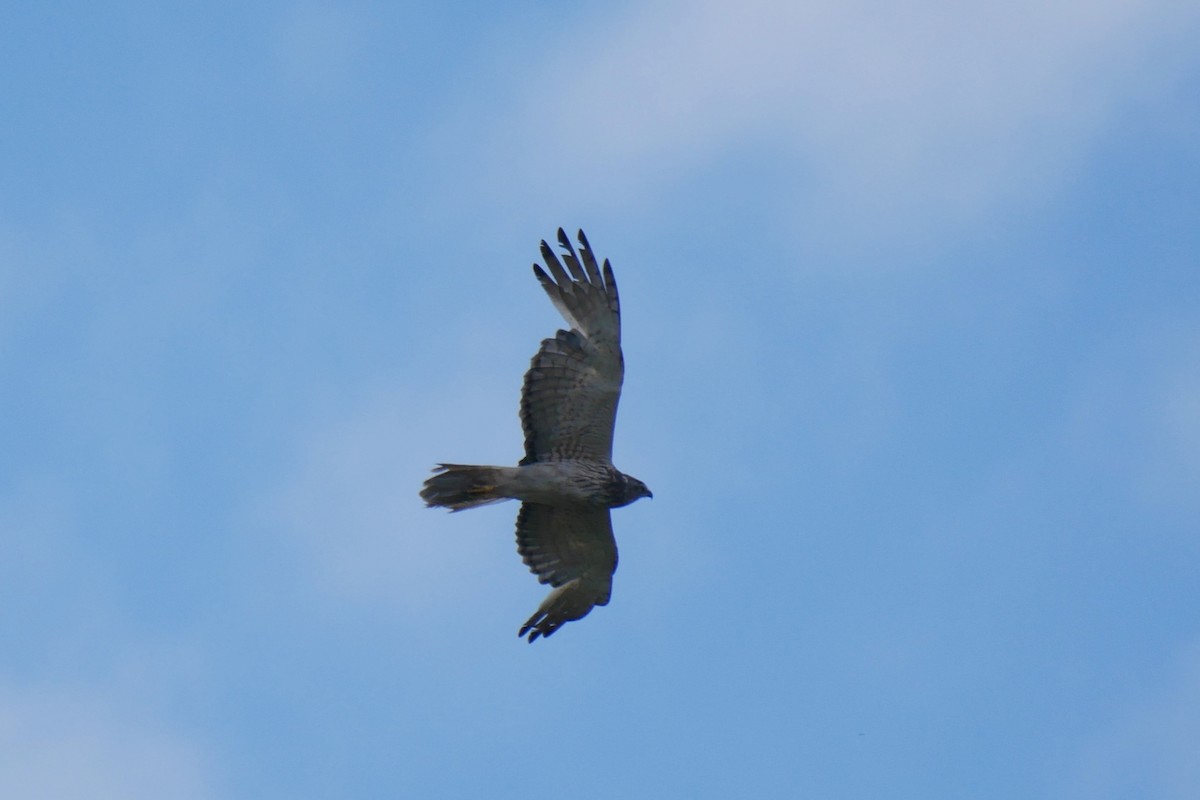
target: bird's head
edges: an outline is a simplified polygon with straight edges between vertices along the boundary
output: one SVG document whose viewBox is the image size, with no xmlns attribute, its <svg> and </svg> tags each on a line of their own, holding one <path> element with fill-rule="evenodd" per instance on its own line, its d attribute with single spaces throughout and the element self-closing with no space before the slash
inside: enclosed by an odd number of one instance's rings
<svg viewBox="0 0 1200 800">
<path fill-rule="evenodd" d="M 644 497 L 653 498 L 653 494 L 645 484 L 638 479 L 625 474 L 625 493 L 622 505 L 626 505 Z"/>
</svg>

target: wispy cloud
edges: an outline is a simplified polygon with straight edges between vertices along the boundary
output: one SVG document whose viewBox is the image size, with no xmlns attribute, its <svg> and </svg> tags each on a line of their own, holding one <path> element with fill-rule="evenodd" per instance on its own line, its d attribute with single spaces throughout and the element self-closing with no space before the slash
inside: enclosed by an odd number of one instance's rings
<svg viewBox="0 0 1200 800">
<path fill-rule="evenodd" d="M 535 207 L 567 202 L 553 194 L 577 194 L 580 201 L 626 207 L 731 153 L 749 148 L 770 153 L 789 190 L 776 200 L 804 213 L 814 233 L 830 226 L 908 240 L 977 220 L 1016 197 L 1035 205 L 1085 158 L 1090 141 L 1130 99 L 1154 83 L 1172 80 L 1170 60 L 1160 58 L 1162 48 L 1183 45 L 1170 36 L 1198 19 L 1195 10 L 1174 2 L 1035 3 L 958 9 L 929 1 L 891 10 L 871 2 L 790 4 L 756 0 L 736 6 L 715 2 L 634 6 L 618 20 L 598 17 L 568 32 L 527 72 L 519 101 L 499 112 L 488 165 L 470 164 L 482 184 L 501 188 L 509 202 L 517 190 Z"/>
<path fill-rule="evenodd" d="M 352 75 L 356 54 L 361 48 L 366 23 L 347 7 L 312 0 L 291 5 L 279 21 L 274 32 L 274 53 L 276 63 L 288 85 L 304 95 L 330 96 L 340 89 L 344 89 L 348 78 Z"/>
<path fill-rule="evenodd" d="M 38 798 L 197 798 L 213 796 L 206 751 L 176 727 L 160 710 L 178 697 L 182 684 L 193 690 L 204 660 L 180 626 L 167 635 L 139 631 L 139 610 L 125 606 L 121 583 L 110 560 L 113 546 L 94 519 L 81 516 L 77 494 L 64 482 L 26 477 L 0 493 L 0 540 L 6 553 L 0 571 L 4 595 L 0 621 L 6 633 L 6 647 L 0 649 L 0 796 Z M 146 571 L 162 570 L 159 563 Z"/>
<path fill-rule="evenodd" d="M 415 618 L 435 606 L 479 602 L 493 577 L 505 575 L 501 565 L 524 571 L 512 551 L 512 509 L 496 507 L 456 516 L 449 525 L 445 513 L 426 509 L 416 493 L 436 460 L 514 462 L 513 440 L 519 441 L 519 429 L 512 404 L 492 402 L 461 384 L 449 386 L 380 389 L 363 396 L 357 404 L 332 417 L 298 443 L 300 454 L 296 468 L 266 501 L 262 511 L 302 558 L 303 572 L 321 589 L 344 601 L 387 604 Z"/>
<path fill-rule="evenodd" d="M 191 743 L 153 720 L 141 718 L 104 698 L 89 693 L 58 688 L 42 689 L 0 683 L 0 794 L 6 797 L 71 799 L 120 798 L 135 800 L 170 797 L 188 800 L 215 796 L 203 753 Z"/>
<path fill-rule="evenodd" d="M 1200 472 L 1200 381 L 1196 376 L 1196 365 L 1200 359 L 1200 329 L 1192 322 L 1159 319 L 1147 322 L 1141 331 L 1097 353 L 1091 362 L 1083 366 L 1067 424 L 1067 444 L 1092 470 L 1098 470 L 1147 511 L 1173 509 L 1179 514 L 1198 511 L 1194 490 Z M 1170 531 L 1188 529 L 1172 525 Z M 1159 526 L 1148 526 L 1150 533 Z"/>
<path fill-rule="evenodd" d="M 1176 660 L 1168 676 L 1161 684 L 1132 701 L 1101 731 L 1081 748 L 1075 772 L 1061 796 L 1082 798 L 1151 797 L 1167 800 L 1182 800 L 1195 797 L 1200 790 L 1200 764 L 1195 755 L 1195 744 L 1200 738 L 1200 646 L 1194 646 Z"/>
</svg>

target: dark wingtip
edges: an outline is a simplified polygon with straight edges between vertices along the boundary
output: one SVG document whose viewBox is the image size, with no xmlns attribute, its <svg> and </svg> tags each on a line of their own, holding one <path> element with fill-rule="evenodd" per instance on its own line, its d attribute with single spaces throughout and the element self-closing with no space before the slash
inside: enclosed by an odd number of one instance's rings
<svg viewBox="0 0 1200 800">
<path fill-rule="evenodd" d="M 534 263 L 533 265 L 533 272 L 540 283 L 548 287 L 553 285 L 553 281 L 540 264 Z"/>
<path fill-rule="evenodd" d="M 571 248 L 570 240 L 562 227 L 559 227 L 557 231 L 557 238 L 559 243 L 563 248 L 567 249 Z"/>
</svg>

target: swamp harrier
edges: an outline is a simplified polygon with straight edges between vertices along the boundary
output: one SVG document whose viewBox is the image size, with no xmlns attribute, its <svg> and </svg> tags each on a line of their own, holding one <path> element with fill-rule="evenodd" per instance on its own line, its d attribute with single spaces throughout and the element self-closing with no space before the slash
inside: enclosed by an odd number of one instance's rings
<svg viewBox="0 0 1200 800">
<path fill-rule="evenodd" d="M 652 495 L 643 482 L 619 471 L 611 463 L 615 417 L 623 379 L 618 290 L 608 260 L 600 267 L 582 231 L 578 232 L 578 254 L 561 228 L 557 239 L 563 251 L 562 261 L 544 240 L 540 246 L 547 270 L 534 264 L 535 276 L 570 327 L 543 341 L 524 378 L 519 412 L 525 437 L 525 456 L 516 467 L 440 464 L 419 493 L 428 505 L 457 511 L 512 498 L 522 501 L 516 524 L 517 551 L 539 581 L 554 588 L 517 634 L 531 641 L 552 635 L 564 623 L 584 617 L 594 606 L 608 604 L 618 558 L 609 510 Z"/>
</svg>

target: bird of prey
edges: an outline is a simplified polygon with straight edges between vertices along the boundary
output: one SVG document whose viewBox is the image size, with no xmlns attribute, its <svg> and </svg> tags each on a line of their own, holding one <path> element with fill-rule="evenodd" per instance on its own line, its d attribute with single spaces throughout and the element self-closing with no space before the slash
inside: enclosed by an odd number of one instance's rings
<svg viewBox="0 0 1200 800">
<path fill-rule="evenodd" d="M 419 494 L 429 507 L 448 507 L 452 512 L 513 498 L 522 501 L 516 524 L 517 550 L 527 567 L 553 589 L 517 634 L 531 642 L 551 635 L 567 622 L 585 617 L 594 606 L 608 604 L 618 557 L 609 510 L 653 495 L 643 482 L 616 469 L 611 462 L 615 418 L 625 370 L 620 341 L 620 312 L 617 288 L 608 259 L 600 267 L 583 231 L 578 231 L 578 253 L 561 227 L 557 233 L 563 261 L 543 239 L 540 246 L 546 269 L 535 263 L 532 269 L 544 290 L 570 327 L 543 341 L 524 377 L 519 413 L 525 437 L 525 455 L 516 467 L 439 464 Z"/>
</svg>

